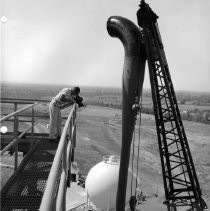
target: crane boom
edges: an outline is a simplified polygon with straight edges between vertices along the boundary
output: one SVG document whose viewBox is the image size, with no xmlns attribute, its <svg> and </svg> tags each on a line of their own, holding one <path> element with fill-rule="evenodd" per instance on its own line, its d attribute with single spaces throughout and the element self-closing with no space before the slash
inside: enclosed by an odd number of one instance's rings
<svg viewBox="0 0 210 211">
<path fill-rule="evenodd" d="M 162 170 L 166 201 L 165 202 L 168 206 L 168 210 L 175 206 L 189 206 L 193 208 L 198 207 L 203 210 L 207 207 L 201 196 L 201 191 L 189 146 L 179 110 L 177 101 L 166 58 L 163 45 L 160 34 L 157 21 L 158 17 L 144 1 L 142 0 L 140 6 L 140 8 L 137 13 L 138 24 L 141 30 L 143 42 L 145 46 L 146 57 L 148 62 L 149 71 L 152 95 L 158 141 Z"/>
</svg>

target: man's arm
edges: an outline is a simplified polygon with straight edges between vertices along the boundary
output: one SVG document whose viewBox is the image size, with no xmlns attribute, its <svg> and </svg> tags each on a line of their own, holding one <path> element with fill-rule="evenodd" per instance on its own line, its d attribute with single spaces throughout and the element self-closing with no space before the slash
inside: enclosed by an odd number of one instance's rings
<svg viewBox="0 0 210 211">
<path fill-rule="evenodd" d="M 68 102 L 64 104 L 60 107 L 60 109 L 64 109 L 72 105 L 73 103 Z"/>
<path fill-rule="evenodd" d="M 66 98 L 65 94 L 63 94 L 60 99 L 62 101 L 67 103 L 65 103 L 59 108 L 62 109 L 63 109 L 70 106 L 76 102 L 72 99 L 70 99 Z"/>
<path fill-rule="evenodd" d="M 75 101 L 72 99 L 67 99 L 64 94 L 63 94 L 60 99 L 60 100 L 64 102 L 68 102 L 73 104 Z"/>
</svg>

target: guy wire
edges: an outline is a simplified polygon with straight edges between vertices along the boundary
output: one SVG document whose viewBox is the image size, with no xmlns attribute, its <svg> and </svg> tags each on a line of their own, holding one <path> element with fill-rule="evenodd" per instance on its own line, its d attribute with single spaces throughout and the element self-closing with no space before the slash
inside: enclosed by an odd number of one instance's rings
<svg viewBox="0 0 210 211">
<path fill-rule="evenodd" d="M 142 110 L 142 94 L 141 92 L 140 99 L 140 105 L 139 120 L 139 130 L 138 134 L 139 138 L 138 143 L 138 147 L 137 162 L 137 167 L 136 182 L 135 194 L 136 196 L 136 192 L 138 179 L 139 160 L 140 146 L 140 138 L 141 132 L 140 134 L 141 130 L 141 122 L 142 114 L 141 116 Z"/>
</svg>

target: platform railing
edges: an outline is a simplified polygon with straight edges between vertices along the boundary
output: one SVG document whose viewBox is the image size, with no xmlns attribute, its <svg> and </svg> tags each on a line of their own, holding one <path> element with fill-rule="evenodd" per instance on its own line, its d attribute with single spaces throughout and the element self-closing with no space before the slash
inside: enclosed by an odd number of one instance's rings
<svg viewBox="0 0 210 211">
<path fill-rule="evenodd" d="M 67 120 L 64 127 L 55 156 L 53 162 L 49 175 L 43 196 L 40 207 L 39 211 L 50 211 L 54 210 L 59 211 L 65 211 L 66 209 L 66 190 L 67 186 L 70 186 L 71 164 L 71 163 L 74 159 L 74 150 L 76 143 L 76 104 L 74 104 L 73 107 L 70 112 Z M 62 168 L 61 173 L 60 179 L 60 183 L 58 189 L 57 195 L 55 198 L 55 185 L 58 178 L 57 178 L 59 173 L 60 167 Z M 62 165 L 61 167 L 61 163 L 62 161 Z"/>
<path fill-rule="evenodd" d="M 31 133 L 31 137 L 33 137 L 34 127 L 37 123 L 37 121 L 34 121 L 34 107 L 38 105 L 40 103 L 34 102 L 36 103 L 32 102 L 31 101 L 32 105 L 27 106 L 18 110 L 17 111 L 17 107 L 19 103 L 24 104 L 23 102 L 10 102 L 9 100 L 7 101 L 6 102 L 1 99 L 1 103 L 13 103 L 14 105 L 14 112 L 11 113 L 5 116 L 0 119 L 0 123 L 10 120 L 13 116 L 14 126 L 14 138 L 4 149 L 0 151 L 0 156 L 4 155 L 5 152 L 12 147 L 16 148 L 15 149 L 15 157 L 14 170 L 16 170 L 18 166 L 18 140 L 21 138 L 30 130 L 32 131 Z M 19 125 L 19 119 L 18 115 L 29 109 L 32 109 L 32 113 L 31 117 L 32 117 L 31 125 L 20 134 L 18 133 Z"/>
</svg>

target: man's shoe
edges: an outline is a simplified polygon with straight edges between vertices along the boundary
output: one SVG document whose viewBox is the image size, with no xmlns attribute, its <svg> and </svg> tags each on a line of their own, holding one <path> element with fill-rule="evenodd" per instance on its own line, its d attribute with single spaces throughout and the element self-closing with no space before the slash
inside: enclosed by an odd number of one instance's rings
<svg viewBox="0 0 210 211">
<path fill-rule="evenodd" d="M 49 139 L 49 142 L 56 143 L 60 142 L 59 141 L 59 139 L 55 138 L 51 139 Z"/>
</svg>

